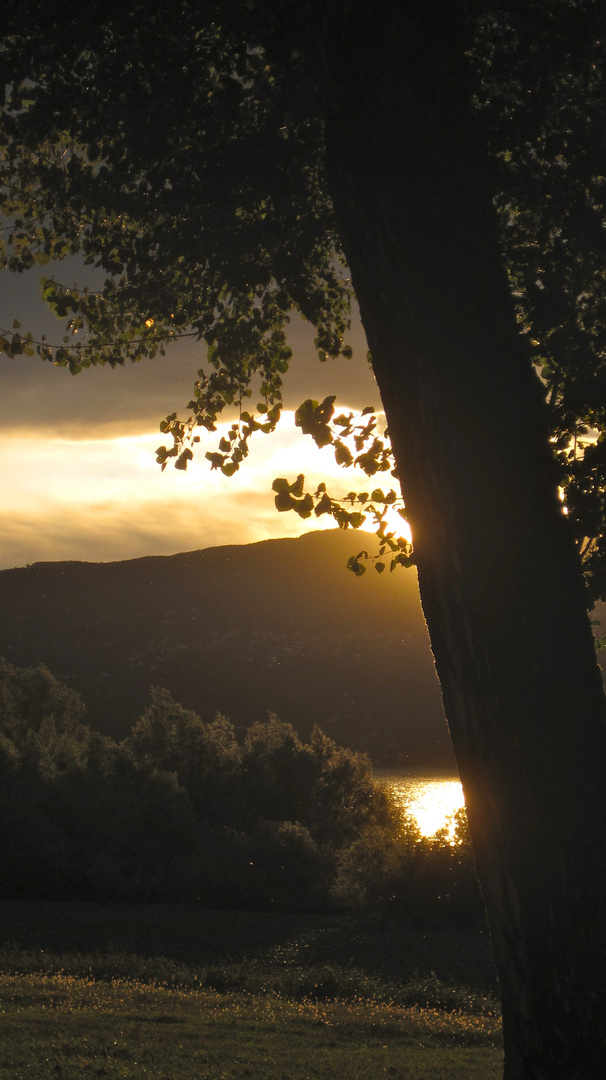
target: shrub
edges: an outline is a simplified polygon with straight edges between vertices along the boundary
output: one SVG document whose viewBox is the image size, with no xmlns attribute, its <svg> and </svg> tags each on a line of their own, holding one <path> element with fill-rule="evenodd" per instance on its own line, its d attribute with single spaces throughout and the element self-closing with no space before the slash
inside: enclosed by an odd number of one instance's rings
<svg viewBox="0 0 606 1080">
<path fill-rule="evenodd" d="M 16 669 L 2 660 L 0 670 L 0 858 L 3 868 L 0 895 L 7 898 L 127 900 L 132 901 L 189 900 L 212 906 L 289 909 L 396 907 L 410 918 L 459 917 L 480 907 L 471 849 L 461 818 L 459 844 L 453 847 L 442 837 L 423 839 L 412 822 L 404 818 L 387 791 L 374 782 L 369 758 L 338 745 L 317 728 L 305 744 L 291 725 L 274 716 L 250 726 L 240 746 L 231 723 L 220 715 L 209 723 L 177 703 L 166 690 L 152 689 L 150 706 L 120 745 L 85 726 L 83 702 L 44 668 Z"/>
</svg>

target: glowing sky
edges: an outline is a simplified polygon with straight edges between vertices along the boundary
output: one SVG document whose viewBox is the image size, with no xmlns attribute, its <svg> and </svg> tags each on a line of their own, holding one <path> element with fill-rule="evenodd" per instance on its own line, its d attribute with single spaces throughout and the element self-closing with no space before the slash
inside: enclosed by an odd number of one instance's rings
<svg viewBox="0 0 606 1080">
<path fill-rule="evenodd" d="M 200 345 L 184 342 L 166 356 L 122 369 L 94 368 L 75 377 L 36 358 L 0 358 L 0 462 L 2 493 L 0 504 L 0 569 L 50 559 L 112 560 L 290 535 L 330 524 L 326 518 L 303 521 L 293 513 L 277 514 L 270 485 L 279 474 L 293 479 L 303 471 L 313 484 L 325 479 L 333 496 L 370 485 L 364 475 L 338 469 L 329 447 L 321 452 L 295 429 L 292 410 L 306 397 L 319 398 L 336 392 L 340 409 L 379 405 L 379 396 L 366 361 L 366 344 L 359 322 L 351 332 L 354 357 L 320 364 L 315 354 L 311 327 L 293 322 L 291 344 L 295 353 L 285 395 L 288 414 L 274 436 L 259 435 L 253 440 L 251 454 L 237 475 L 230 479 L 210 470 L 203 452 L 216 449 L 220 434 L 209 435 L 186 472 L 158 469 L 153 450 L 166 439 L 158 431 L 158 422 L 170 411 L 185 413 L 196 371 L 203 359 Z M 48 314 L 38 300 L 40 269 L 21 275 L 0 274 L 0 326 L 9 327 L 14 316 L 35 333 L 47 332 L 49 340 L 60 340 L 63 325 Z M 56 278 L 69 284 L 78 270 L 68 262 L 57 267 Z"/>
</svg>

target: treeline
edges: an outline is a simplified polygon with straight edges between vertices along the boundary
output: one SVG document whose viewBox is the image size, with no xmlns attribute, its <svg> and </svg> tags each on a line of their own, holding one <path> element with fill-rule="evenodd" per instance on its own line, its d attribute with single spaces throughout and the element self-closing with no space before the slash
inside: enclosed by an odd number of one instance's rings
<svg viewBox="0 0 606 1080">
<path fill-rule="evenodd" d="M 317 728 L 305 744 L 290 725 L 273 715 L 249 728 L 240 742 L 230 721 L 219 714 L 211 723 L 179 705 L 165 689 L 152 690 L 150 706 L 121 743 L 88 728 L 83 703 L 76 693 L 54 678 L 44 666 L 21 670 L 0 659 L 0 896 L 5 899 L 199 902 L 204 905 L 272 909 L 316 909 L 398 905 L 412 917 L 433 912 L 476 916 L 479 901 L 469 843 L 462 831 L 458 847 L 422 838 L 393 802 L 389 793 L 374 781 L 368 757 L 338 746 Z"/>
</svg>

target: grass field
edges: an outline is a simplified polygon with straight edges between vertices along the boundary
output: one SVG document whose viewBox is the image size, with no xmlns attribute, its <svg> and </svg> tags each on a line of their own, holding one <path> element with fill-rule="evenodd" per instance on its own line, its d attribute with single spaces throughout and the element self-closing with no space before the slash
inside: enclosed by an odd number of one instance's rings
<svg viewBox="0 0 606 1080">
<path fill-rule="evenodd" d="M 430 934 L 406 933 L 399 946 L 415 957 L 416 971 L 404 979 L 390 969 L 389 935 L 399 934 L 398 926 L 300 916 L 289 920 L 258 915 L 193 911 L 189 924 L 184 913 L 165 908 L 155 911 L 35 904 L 0 906 L 3 931 L 22 927 L 0 954 L 0 1080 L 56 1080 L 102 1077 L 162 1080 L 373 1080 L 382 1076 L 409 1080 L 497 1080 L 502 1070 L 499 1015 L 492 988 L 485 986 L 483 966 L 467 983 L 443 981 L 433 970 L 423 970 L 418 957 L 441 952 L 445 966 L 460 964 L 466 942 L 440 932 L 438 946 Z M 173 947 L 156 955 L 140 946 L 145 918 L 172 935 Z M 98 941 L 111 923 L 123 946 L 138 941 L 139 948 L 130 952 Z M 375 961 L 365 949 L 366 934 L 375 944 Z M 88 921 L 91 951 L 82 950 Z M 198 925 L 198 938 L 192 942 L 192 928 Z"/>
</svg>

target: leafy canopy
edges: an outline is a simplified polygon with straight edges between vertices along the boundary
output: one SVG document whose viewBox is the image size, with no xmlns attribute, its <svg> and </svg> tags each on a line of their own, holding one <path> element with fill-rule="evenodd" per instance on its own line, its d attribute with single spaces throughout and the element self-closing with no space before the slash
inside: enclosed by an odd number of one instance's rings
<svg viewBox="0 0 606 1080">
<path fill-rule="evenodd" d="M 346 342 L 352 294 L 324 170 L 323 74 L 313 36 L 322 32 L 321 5 L 308 1 L 295 31 L 289 32 L 281 3 L 204 4 L 181 0 L 180 5 L 132 3 L 125 9 L 95 3 L 57 28 L 42 4 L 8 4 L 8 31 L 0 51 L 6 89 L 1 141 L 3 265 L 17 272 L 77 253 L 106 276 L 99 291 L 42 278 L 42 294 L 51 310 L 68 321 L 62 343 L 39 341 L 16 325 L 0 335 L 0 348 L 10 356 L 36 354 L 75 373 L 93 364 L 121 364 L 157 355 L 186 334 L 200 342 L 202 362 L 185 418 L 172 413 L 160 424 L 169 444 L 158 447 L 158 462 L 186 469 L 200 426 L 213 432 L 224 409 L 236 406 L 237 418 L 209 458 L 210 466 L 232 476 L 247 455 L 250 435 L 274 430 L 281 413 L 283 380 L 292 357 L 285 334 L 292 310 L 313 323 L 320 360 L 352 352 Z M 480 4 L 461 4 L 461 17 L 474 20 L 475 45 L 469 58 L 476 80 L 472 102 L 493 168 L 495 203 L 501 223 L 502 250 L 528 351 L 546 386 L 554 451 L 568 512 L 594 596 L 606 594 L 606 357 L 604 48 L 594 4 L 580 0 L 532 1 L 505 12 Z M 373 415 L 336 414 L 333 397 L 320 402 L 303 402 L 296 423 L 320 445 L 332 445 L 339 465 L 359 464 L 369 475 L 395 471 L 388 440 Z M 358 526 L 371 508 L 393 565 L 412 562 L 409 546 L 385 529 L 385 508 L 398 496 L 381 488 L 335 500 L 323 486 L 309 494 L 301 478 L 274 482 L 277 508 L 307 516 L 332 512 L 341 527 Z M 358 557 L 350 568 L 364 572 Z"/>
</svg>

